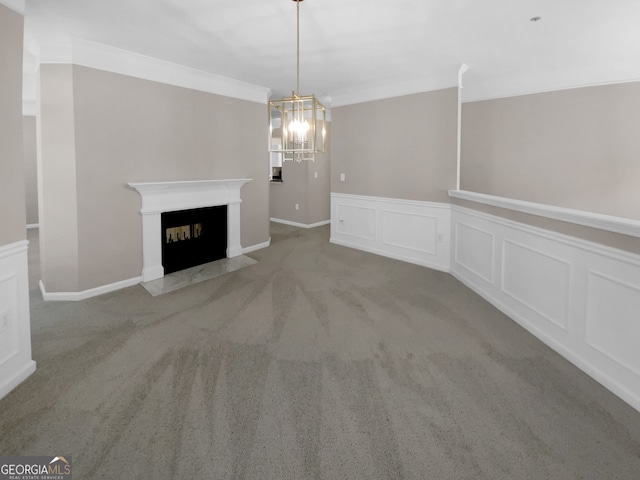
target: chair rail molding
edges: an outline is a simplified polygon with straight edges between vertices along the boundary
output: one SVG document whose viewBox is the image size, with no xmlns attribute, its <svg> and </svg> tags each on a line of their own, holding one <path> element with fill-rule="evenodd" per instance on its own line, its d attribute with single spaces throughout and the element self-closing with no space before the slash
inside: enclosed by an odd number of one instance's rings
<svg viewBox="0 0 640 480">
<path fill-rule="evenodd" d="M 640 221 L 636 220 L 555 206 L 484 194 L 462 190 L 450 190 L 448 194 L 452 197 L 521 212 L 585 226 L 636 237 L 640 237 Z"/>
</svg>

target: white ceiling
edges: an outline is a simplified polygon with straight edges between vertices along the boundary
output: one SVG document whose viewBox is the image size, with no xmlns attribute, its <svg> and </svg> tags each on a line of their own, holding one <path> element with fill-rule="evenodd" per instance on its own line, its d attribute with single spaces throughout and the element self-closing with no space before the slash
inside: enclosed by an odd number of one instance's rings
<svg viewBox="0 0 640 480">
<path fill-rule="evenodd" d="M 458 69 L 463 62 L 470 67 L 464 78 L 466 100 L 594 84 L 640 79 L 640 0 L 305 0 L 300 5 L 301 51 L 301 93 L 332 97 L 343 97 L 363 87 L 417 91 L 456 85 Z M 44 47 L 74 38 L 100 43 L 272 89 L 276 96 L 290 93 L 295 87 L 295 32 L 296 2 L 287 0 L 26 0 L 25 31 L 27 48 L 35 43 Z M 535 15 L 543 18 L 536 23 L 529 20 Z"/>
</svg>

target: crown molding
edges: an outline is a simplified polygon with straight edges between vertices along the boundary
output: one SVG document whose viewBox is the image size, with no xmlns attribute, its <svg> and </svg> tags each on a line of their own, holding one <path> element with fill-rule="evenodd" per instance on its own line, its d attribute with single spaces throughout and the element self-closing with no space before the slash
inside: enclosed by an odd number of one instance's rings
<svg viewBox="0 0 640 480">
<path fill-rule="evenodd" d="M 472 72 L 465 76 L 465 83 L 463 93 L 463 103 L 469 103 L 473 102 L 528 95 L 588 87 L 602 86 L 636 82 L 640 81 L 640 64 L 636 65 L 619 65 L 615 68 L 609 69 L 580 69 L 563 71 L 561 74 L 557 73 L 541 72 L 535 77 L 529 76 L 525 77 L 515 76 L 476 78 Z"/>
<path fill-rule="evenodd" d="M 25 15 L 25 0 L 0 0 L 0 5 L 3 5 L 8 8 L 23 16 Z"/>
<path fill-rule="evenodd" d="M 169 62 L 140 54 L 85 40 L 73 38 L 56 44 L 40 45 L 39 64 L 73 64 L 130 76 L 143 79 L 254 102 L 266 104 L 270 93 L 269 88 L 256 85 Z"/>
<path fill-rule="evenodd" d="M 452 77 L 450 78 L 422 78 L 403 80 L 391 83 L 363 85 L 364 86 L 351 88 L 330 92 L 331 104 L 332 108 L 371 101 L 379 100 L 426 92 L 439 90 L 453 87 L 457 87 L 456 78 Z"/>
</svg>

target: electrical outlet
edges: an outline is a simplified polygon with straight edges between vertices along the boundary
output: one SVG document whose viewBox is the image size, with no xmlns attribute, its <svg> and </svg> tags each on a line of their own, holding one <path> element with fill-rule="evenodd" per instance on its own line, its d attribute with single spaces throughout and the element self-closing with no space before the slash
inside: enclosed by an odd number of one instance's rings
<svg viewBox="0 0 640 480">
<path fill-rule="evenodd" d="M 437 236 L 437 241 L 440 242 L 444 242 L 444 235 L 440 233 Z"/>
<path fill-rule="evenodd" d="M 296 203 L 295 206 L 295 210 L 299 210 L 299 204 Z"/>
<path fill-rule="evenodd" d="M 340 176 L 340 181 L 343 182 L 346 180 L 346 176 L 345 173 L 341 173 Z"/>
<path fill-rule="evenodd" d="M 318 173 L 316 170 L 314 173 L 314 178 L 318 178 Z"/>
<path fill-rule="evenodd" d="M 12 311 L 8 310 L 7 311 L 0 313 L 0 331 L 3 331 L 9 328 L 11 321 L 11 312 Z"/>
</svg>

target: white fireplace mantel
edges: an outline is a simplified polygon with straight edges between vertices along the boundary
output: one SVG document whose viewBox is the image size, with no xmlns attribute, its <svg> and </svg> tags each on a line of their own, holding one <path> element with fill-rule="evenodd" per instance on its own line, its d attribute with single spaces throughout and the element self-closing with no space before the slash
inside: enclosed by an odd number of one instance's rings
<svg viewBox="0 0 640 480">
<path fill-rule="evenodd" d="M 222 205 L 227 205 L 227 257 L 232 258 L 241 255 L 243 251 L 240 241 L 240 206 L 241 200 L 240 191 L 241 187 L 253 179 L 239 179 L 163 182 L 139 183 L 129 183 L 128 185 L 138 191 L 142 198 L 142 206 L 141 211 L 143 222 L 143 264 L 142 277 L 145 282 L 164 277 L 164 269 L 162 265 L 161 220 L 161 213 L 167 212 Z"/>
</svg>

